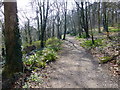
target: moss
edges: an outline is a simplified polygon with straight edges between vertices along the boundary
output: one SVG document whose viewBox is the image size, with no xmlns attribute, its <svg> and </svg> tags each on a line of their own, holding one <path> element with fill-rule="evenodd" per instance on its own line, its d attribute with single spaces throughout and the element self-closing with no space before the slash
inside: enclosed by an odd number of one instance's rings
<svg viewBox="0 0 120 90">
<path fill-rule="evenodd" d="M 6 79 L 9 78 L 11 78 L 14 74 L 19 72 L 23 72 L 23 67 L 21 66 L 22 67 L 17 67 L 20 65 L 8 65 L 4 66 L 4 68 L 2 72 L 2 77 Z"/>
<path fill-rule="evenodd" d="M 106 63 L 112 59 L 112 57 L 106 56 L 104 57 L 100 57 L 99 60 L 100 58 L 100 63 Z"/>
</svg>

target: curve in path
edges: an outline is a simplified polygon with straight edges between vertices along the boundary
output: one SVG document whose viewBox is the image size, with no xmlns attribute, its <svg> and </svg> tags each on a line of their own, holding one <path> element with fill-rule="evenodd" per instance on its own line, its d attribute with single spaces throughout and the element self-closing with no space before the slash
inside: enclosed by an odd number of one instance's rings
<svg viewBox="0 0 120 90">
<path fill-rule="evenodd" d="M 118 79 L 117 77 L 113 77 L 108 71 L 101 66 L 99 64 L 97 60 L 93 58 L 93 56 L 89 53 L 85 51 L 86 50 L 81 47 L 80 48 L 79 42 L 73 37 L 68 36 L 66 40 L 63 45 L 63 49 L 61 51 L 59 55 L 60 57 L 53 65 L 52 63 L 51 73 L 49 74 L 50 78 L 51 79 L 47 82 L 48 86 L 48 87 L 55 88 L 118 88 Z"/>
</svg>

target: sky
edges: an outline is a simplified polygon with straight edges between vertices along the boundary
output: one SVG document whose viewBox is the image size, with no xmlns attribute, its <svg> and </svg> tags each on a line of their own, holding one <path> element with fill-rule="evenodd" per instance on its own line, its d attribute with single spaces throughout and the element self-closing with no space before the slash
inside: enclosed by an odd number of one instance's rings
<svg viewBox="0 0 120 90">
<path fill-rule="evenodd" d="M 17 0 L 17 6 L 18 6 L 18 15 L 20 19 L 19 22 L 21 26 L 24 26 L 24 21 L 26 21 L 27 22 L 27 20 L 24 19 L 23 17 L 24 16 L 24 13 L 23 12 L 26 12 L 26 15 L 28 18 L 32 18 L 33 17 L 34 18 L 36 16 L 36 13 L 32 11 L 32 9 L 30 5 L 30 2 L 31 0 Z M 71 9 L 72 8 L 72 4 L 71 3 L 74 3 L 74 0 L 67 0 L 68 1 L 68 9 Z M 62 2 L 62 0 L 57 0 Z M 50 2 L 54 0 L 50 0 Z M 31 22 L 31 24 L 35 22 Z M 27 12 L 26 11 L 27 11 Z"/>
<path fill-rule="evenodd" d="M 32 7 L 31 9 L 30 2 L 32 0 L 17 0 L 18 11 L 18 15 L 20 19 L 19 21 L 21 26 L 22 25 L 23 26 L 24 25 L 24 21 L 25 21 L 23 17 L 24 15 L 24 13 L 22 13 L 27 11 L 27 15 L 29 18 L 34 17 L 35 17 L 35 13 L 32 12 Z M 72 3 L 74 3 L 74 0 L 67 0 L 68 4 L 68 9 L 71 9 L 72 7 Z M 88 0 L 93 2 L 94 1 L 100 1 L 98 0 Z M 120 1 L 120 0 L 111 0 L 114 1 Z M 78 1 L 83 1 L 81 0 L 75 0 Z M 62 2 L 62 0 L 57 0 L 60 1 Z M 52 1 L 54 0 L 50 0 L 50 2 Z M 102 1 L 106 1 L 108 0 L 104 0 Z M 1 19 L 1 14 L 0 17 Z"/>
</svg>

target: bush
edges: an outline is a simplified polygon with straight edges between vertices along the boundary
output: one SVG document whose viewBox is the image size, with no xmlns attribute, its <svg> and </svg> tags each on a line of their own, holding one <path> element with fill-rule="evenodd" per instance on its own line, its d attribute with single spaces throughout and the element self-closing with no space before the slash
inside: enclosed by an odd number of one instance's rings
<svg viewBox="0 0 120 90">
<path fill-rule="evenodd" d="M 40 47 L 40 42 L 42 41 L 36 41 L 31 44 L 34 45 L 35 45 L 38 50 Z"/>
<path fill-rule="evenodd" d="M 58 39 L 56 38 L 49 38 L 46 42 L 45 46 L 48 48 L 53 49 L 55 51 L 57 51 L 61 49 L 60 46 L 62 42 Z"/>
<path fill-rule="evenodd" d="M 41 48 L 40 47 L 40 41 L 35 41 L 34 43 L 33 41 L 31 45 L 27 43 L 23 44 L 23 47 L 22 54 L 27 54 L 34 50 Z"/>
<path fill-rule="evenodd" d="M 32 55 L 28 56 L 23 59 L 23 61 L 25 65 L 26 66 L 30 69 L 32 69 L 36 67 L 39 67 L 44 68 L 46 65 L 46 63 L 53 61 L 57 59 L 57 54 L 53 49 L 45 48 L 44 50 L 40 51 L 38 51 Z"/>
<path fill-rule="evenodd" d="M 120 32 L 120 29 L 116 29 L 118 28 L 114 29 L 111 29 L 108 31 L 113 32 Z"/>
<path fill-rule="evenodd" d="M 74 33 L 70 33 L 71 36 L 76 36 L 76 34 Z"/>
<path fill-rule="evenodd" d="M 53 49 L 49 49 L 48 48 L 44 49 L 42 53 L 44 58 L 45 63 L 46 62 L 50 62 L 53 61 L 57 59 L 57 54 Z"/>
<path fill-rule="evenodd" d="M 30 69 L 33 69 L 35 67 L 40 67 L 44 68 L 46 64 L 46 62 L 44 62 L 40 59 L 36 53 L 33 55 L 28 56 L 30 57 L 26 57 L 23 59 L 23 63 L 26 64 L 24 65 Z"/>
<path fill-rule="evenodd" d="M 34 69 L 38 67 L 40 67 L 44 68 L 46 65 L 46 63 L 53 61 L 55 61 L 57 59 L 57 55 L 56 51 L 60 50 L 61 49 L 60 46 L 62 42 L 58 39 L 56 38 L 51 38 L 46 41 L 46 46 L 45 44 L 46 48 L 43 48 L 45 49 L 38 51 L 32 53 L 34 54 L 25 57 L 24 59 L 23 57 L 23 62 L 28 69 Z M 36 47 L 39 46 L 40 42 L 41 41 L 37 41 L 32 44 L 36 46 Z M 25 53 L 24 51 L 23 53 Z"/>
<path fill-rule="evenodd" d="M 57 54 L 54 50 L 49 48 L 45 48 L 44 50 L 36 52 L 38 57 L 44 62 L 48 62 L 53 61 L 57 59 Z"/>
<path fill-rule="evenodd" d="M 93 48 L 99 46 L 101 46 L 103 43 L 102 39 L 96 39 L 98 40 L 94 40 L 94 44 L 93 45 L 92 40 L 86 40 L 85 42 L 81 43 L 81 46 L 85 48 Z"/>
<path fill-rule="evenodd" d="M 80 38 L 80 36 L 75 37 L 78 39 L 82 38 L 86 38 L 86 34 L 84 33 L 82 33 Z"/>
</svg>

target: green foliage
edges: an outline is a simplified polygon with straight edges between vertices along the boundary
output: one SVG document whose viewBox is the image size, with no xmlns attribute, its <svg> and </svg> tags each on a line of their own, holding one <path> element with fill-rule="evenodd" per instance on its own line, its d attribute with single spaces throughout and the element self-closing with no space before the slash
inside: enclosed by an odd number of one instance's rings
<svg viewBox="0 0 120 90">
<path fill-rule="evenodd" d="M 42 41 L 36 41 L 31 44 L 34 45 L 35 45 L 38 50 L 40 47 L 40 42 Z"/>
<path fill-rule="evenodd" d="M 76 34 L 74 33 L 70 33 L 71 36 L 76 36 Z"/>
<path fill-rule="evenodd" d="M 36 73 L 35 72 L 27 79 L 30 81 L 32 81 L 42 83 L 43 82 L 41 77 Z"/>
<path fill-rule="evenodd" d="M 31 84 L 31 82 L 39 83 L 43 83 L 43 79 L 42 78 L 37 72 L 33 72 L 30 76 L 30 77 L 27 78 L 27 82 L 25 82 L 25 84 L 21 87 L 24 88 L 30 88 Z"/>
<path fill-rule="evenodd" d="M 41 57 L 37 57 L 39 56 L 35 53 L 34 55 L 30 55 L 29 57 L 25 57 L 23 60 L 23 63 L 27 66 L 28 66 L 29 69 L 34 69 L 34 67 L 40 67 L 44 68 L 46 64 L 46 62 L 44 62 L 39 58 Z"/>
<path fill-rule="evenodd" d="M 45 48 L 42 53 L 43 53 L 44 61 L 47 62 L 53 61 L 57 59 L 57 54 L 53 49 Z"/>
<path fill-rule="evenodd" d="M 82 33 L 81 36 L 77 36 L 76 38 L 78 39 L 82 38 L 86 38 L 86 34 L 84 33 Z"/>
<path fill-rule="evenodd" d="M 60 40 L 54 37 L 55 38 L 50 38 L 46 41 L 46 45 L 44 45 L 48 48 L 50 48 L 54 50 L 55 51 L 57 51 L 61 49 L 60 47 L 62 43 Z"/>
<path fill-rule="evenodd" d="M 29 84 L 27 82 L 21 87 L 24 88 L 30 88 Z"/>
<path fill-rule="evenodd" d="M 81 36 L 81 37 L 79 35 L 79 39 L 80 38 L 86 38 L 86 34 L 84 32 Z"/>
<path fill-rule="evenodd" d="M 95 42 L 94 43 L 93 45 L 92 40 L 87 40 L 82 43 L 81 44 L 82 47 L 87 48 L 93 48 L 97 46 L 101 46 L 103 44 L 103 40 L 101 39 L 97 39 L 93 41 Z"/>
<path fill-rule="evenodd" d="M 33 69 L 35 69 L 35 67 L 40 67 L 44 68 L 46 65 L 46 63 L 53 61 L 57 59 L 57 54 L 53 49 L 45 48 L 44 50 L 40 51 L 38 51 L 32 55 L 29 56 L 24 58 L 23 61 L 26 66 L 28 66 L 28 68 Z"/>
<path fill-rule="evenodd" d="M 24 48 L 28 46 L 33 46 L 34 44 L 37 48 L 38 50 L 40 47 L 40 42 L 42 41 L 36 41 L 32 42 L 32 44 L 26 43 L 23 44 L 23 46 Z"/>
<path fill-rule="evenodd" d="M 105 56 L 103 57 L 98 58 L 100 59 L 100 63 L 105 63 L 109 61 L 109 59 L 110 61 L 112 57 Z"/>
<path fill-rule="evenodd" d="M 114 27 L 109 27 L 109 32 L 120 32 L 120 28 Z"/>
<path fill-rule="evenodd" d="M 116 29 L 118 28 L 114 29 L 111 29 L 108 31 L 113 32 L 120 32 L 120 29 Z"/>
<path fill-rule="evenodd" d="M 23 62 L 28 69 L 36 69 L 38 67 L 44 68 L 46 65 L 46 63 L 53 61 L 55 61 L 57 59 L 57 55 L 56 51 L 60 50 L 61 48 L 60 47 L 62 43 L 59 39 L 55 38 L 51 38 L 47 40 L 46 43 L 46 48 L 42 49 L 44 50 L 37 51 L 34 53 L 32 54 L 34 55 L 30 55 L 23 58 Z M 36 46 L 39 45 L 40 41 L 37 41 L 32 44 Z"/>
</svg>

